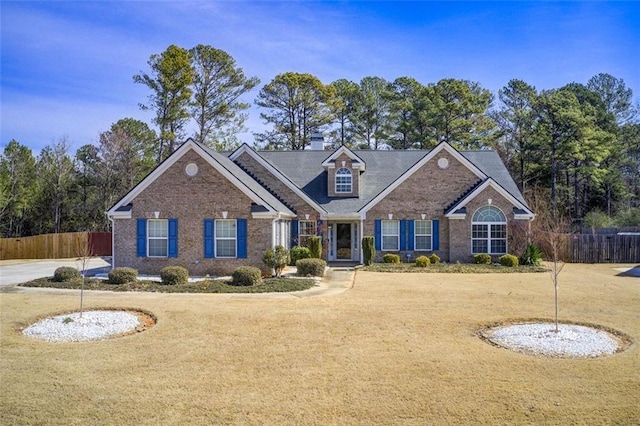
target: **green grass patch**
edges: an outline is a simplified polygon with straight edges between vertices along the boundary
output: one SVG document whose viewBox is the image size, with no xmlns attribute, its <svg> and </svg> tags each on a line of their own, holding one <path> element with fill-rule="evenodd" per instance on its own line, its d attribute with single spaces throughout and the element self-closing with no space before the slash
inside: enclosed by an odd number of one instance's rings
<svg viewBox="0 0 640 426">
<path fill-rule="evenodd" d="M 424 267 L 418 267 L 413 263 L 402 263 L 398 264 L 388 263 L 375 263 L 371 265 L 363 267 L 361 270 L 373 272 L 406 273 L 465 273 L 469 274 L 482 273 L 533 273 L 546 272 L 549 270 L 541 266 L 529 266 L 507 267 L 501 265 L 473 264 L 452 264 L 442 263 L 434 264 Z"/>
<path fill-rule="evenodd" d="M 301 279 L 278 277 L 263 279 L 263 284 L 252 286 L 236 286 L 230 285 L 231 281 L 221 280 L 207 280 L 177 285 L 165 285 L 159 282 L 147 280 L 140 280 L 123 284 L 110 284 L 104 280 L 92 278 L 86 279 L 84 289 L 89 290 L 126 291 L 169 293 L 258 293 L 281 292 L 292 292 L 306 290 L 314 286 L 314 281 L 309 279 Z M 76 279 L 63 282 L 56 282 L 51 278 L 41 278 L 19 285 L 26 287 L 34 287 L 68 289 L 81 289 L 82 279 Z"/>
</svg>

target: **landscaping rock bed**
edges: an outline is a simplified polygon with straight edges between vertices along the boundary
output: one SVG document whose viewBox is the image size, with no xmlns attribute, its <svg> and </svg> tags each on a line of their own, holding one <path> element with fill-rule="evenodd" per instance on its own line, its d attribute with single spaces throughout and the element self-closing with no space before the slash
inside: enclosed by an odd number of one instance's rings
<svg viewBox="0 0 640 426">
<path fill-rule="evenodd" d="M 557 333 L 553 322 L 537 322 L 531 323 L 501 325 L 485 329 L 480 333 L 483 338 L 495 345 L 515 351 L 533 355 L 561 358 L 590 358 L 613 354 L 622 350 L 627 346 L 628 340 L 604 330 L 595 327 L 571 324 L 559 324 Z"/>
<path fill-rule="evenodd" d="M 23 330 L 24 335 L 50 342 L 77 342 L 101 340 L 138 331 L 142 331 L 155 324 L 155 320 L 149 315 L 138 311 L 109 310 L 84 311 L 81 317 L 79 312 L 59 315 L 41 320 Z"/>
</svg>

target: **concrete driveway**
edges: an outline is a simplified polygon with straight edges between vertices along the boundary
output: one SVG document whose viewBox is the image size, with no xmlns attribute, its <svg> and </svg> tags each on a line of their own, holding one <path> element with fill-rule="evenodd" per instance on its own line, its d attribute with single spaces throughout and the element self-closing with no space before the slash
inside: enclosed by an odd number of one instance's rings
<svg viewBox="0 0 640 426">
<path fill-rule="evenodd" d="M 0 287 L 6 287 L 25 282 L 39 278 L 53 276 L 55 269 L 61 266 L 68 266 L 80 269 L 81 262 L 73 258 L 71 259 L 54 259 L 32 260 L 18 260 L 0 261 Z M 87 276 L 92 276 L 98 273 L 108 272 L 110 268 L 110 257 L 101 258 L 96 257 L 89 259 L 87 267 Z"/>
</svg>

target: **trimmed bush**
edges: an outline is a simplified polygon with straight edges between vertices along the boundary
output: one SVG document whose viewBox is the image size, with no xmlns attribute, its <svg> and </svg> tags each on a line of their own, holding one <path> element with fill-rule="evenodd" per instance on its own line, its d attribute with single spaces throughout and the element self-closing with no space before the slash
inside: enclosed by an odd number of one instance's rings
<svg viewBox="0 0 640 426">
<path fill-rule="evenodd" d="M 475 255 L 474 256 L 474 263 L 477 264 L 490 264 L 492 263 L 492 259 L 490 255 L 488 254 L 477 254 Z"/>
<path fill-rule="evenodd" d="M 251 266 L 241 266 L 234 270 L 232 274 L 232 280 L 231 284 L 237 286 L 252 286 L 262 284 L 262 280 L 261 271 L 259 268 Z"/>
<path fill-rule="evenodd" d="M 274 249 L 268 248 L 263 254 L 263 261 L 265 265 L 274 270 L 276 276 L 280 276 L 284 268 L 289 264 L 290 258 L 289 250 L 288 250 L 281 245 L 277 245 Z"/>
<path fill-rule="evenodd" d="M 311 236 L 307 238 L 307 245 L 310 250 L 311 254 L 311 258 L 315 258 L 320 259 L 322 256 L 322 238 L 319 236 Z"/>
<path fill-rule="evenodd" d="M 530 265 L 537 266 L 541 264 L 542 258 L 542 252 L 539 247 L 534 244 L 528 244 L 524 254 L 521 257 L 519 261 L 521 265 Z"/>
<path fill-rule="evenodd" d="M 167 285 L 180 285 L 187 284 L 188 280 L 189 274 L 187 269 L 181 266 L 168 266 L 161 269 L 160 274 L 162 284 Z"/>
<path fill-rule="evenodd" d="M 499 262 L 502 266 L 511 267 L 517 267 L 519 263 L 518 259 L 516 256 L 509 254 L 505 254 L 499 258 Z"/>
<path fill-rule="evenodd" d="M 431 263 L 431 261 L 429 257 L 425 256 L 420 256 L 416 258 L 415 263 L 417 267 L 426 267 L 430 265 Z"/>
<path fill-rule="evenodd" d="M 322 259 L 310 258 L 308 259 L 301 259 L 296 262 L 297 272 L 297 276 L 311 276 L 322 277 L 324 274 L 326 266 L 326 262 Z"/>
<path fill-rule="evenodd" d="M 397 254 L 388 253 L 383 256 L 383 262 L 386 263 L 400 263 L 400 256 Z"/>
<path fill-rule="evenodd" d="M 311 252 L 309 248 L 304 246 L 296 246 L 290 249 L 290 265 L 295 265 L 298 260 L 303 259 L 311 258 Z"/>
<path fill-rule="evenodd" d="M 375 256 L 376 252 L 375 247 L 375 241 L 374 236 L 364 236 L 362 240 L 362 244 L 364 260 L 364 264 L 367 266 L 371 265 Z"/>
<path fill-rule="evenodd" d="M 70 281 L 77 278 L 81 276 L 79 270 L 73 267 L 63 266 L 57 268 L 54 273 L 53 280 L 57 282 L 61 282 Z"/>
<path fill-rule="evenodd" d="M 436 264 L 441 262 L 441 260 L 439 256 L 435 253 L 434 253 L 429 256 L 429 259 L 432 264 Z"/>
<path fill-rule="evenodd" d="M 117 267 L 108 272 L 108 279 L 109 283 L 114 284 L 124 284 L 137 281 L 138 276 L 138 272 L 135 268 L 121 267 Z"/>
</svg>

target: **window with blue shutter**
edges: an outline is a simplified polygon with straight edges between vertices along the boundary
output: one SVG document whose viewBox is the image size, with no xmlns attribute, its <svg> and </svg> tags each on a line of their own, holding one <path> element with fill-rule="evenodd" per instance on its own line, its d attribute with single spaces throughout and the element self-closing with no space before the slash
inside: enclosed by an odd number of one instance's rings
<svg viewBox="0 0 640 426">
<path fill-rule="evenodd" d="M 136 249 L 136 253 L 137 257 L 146 257 L 146 219 L 140 217 L 137 221 L 137 228 L 136 237 L 137 235 L 136 242 L 137 240 Z"/>
<path fill-rule="evenodd" d="M 408 235 L 407 240 L 407 250 L 411 250 L 410 251 L 415 249 L 415 243 L 414 245 L 415 237 L 415 221 L 413 220 L 407 220 L 407 231 Z"/>
<path fill-rule="evenodd" d="M 204 258 L 214 258 L 214 219 L 204 219 Z"/>
<path fill-rule="evenodd" d="M 168 257 L 174 257 L 172 258 L 178 257 L 178 219 L 174 218 L 168 219 Z"/>
<path fill-rule="evenodd" d="M 407 234 L 406 236 L 407 229 L 406 220 L 402 219 L 401 221 L 400 219 L 400 250 L 406 250 L 407 248 Z"/>
<path fill-rule="evenodd" d="M 380 219 L 376 219 L 374 222 L 374 231 L 375 249 L 377 250 L 381 250 L 382 234 L 382 223 Z"/>
<path fill-rule="evenodd" d="M 432 250 L 435 251 L 439 250 L 439 220 L 432 220 L 433 246 Z"/>
<path fill-rule="evenodd" d="M 247 219 L 237 219 L 237 258 L 247 258 Z"/>
</svg>

